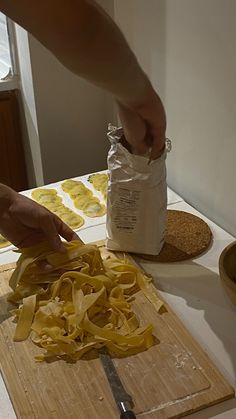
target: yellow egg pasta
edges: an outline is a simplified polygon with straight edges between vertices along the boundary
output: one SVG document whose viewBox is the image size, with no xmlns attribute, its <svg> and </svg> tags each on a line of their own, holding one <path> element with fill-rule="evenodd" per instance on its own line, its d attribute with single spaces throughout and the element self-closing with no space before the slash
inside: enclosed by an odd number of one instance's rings
<svg viewBox="0 0 236 419">
<path fill-rule="evenodd" d="M 64 213 L 62 213 L 60 217 L 64 223 L 65 223 L 71 227 L 73 229 L 78 229 L 82 224 L 83 226 L 84 222 L 83 218 L 79 215 L 75 213 L 72 211 Z"/>
<path fill-rule="evenodd" d="M 109 179 L 108 174 L 104 173 L 98 173 L 89 176 L 88 181 L 93 185 L 96 190 L 101 192 L 105 200 L 107 199 L 108 180 Z"/>
<path fill-rule="evenodd" d="M 92 191 L 85 186 L 81 181 L 77 181 L 69 179 L 62 183 L 62 189 L 68 193 L 70 197 L 74 202 L 75 207 L 80 210 L 84 212 L 85 215 L 91 218 L 103 216 L 106 212 L 106 206 L 100 202 L 98 198 L 93 195 Z"/>
<path fill-rule="evenodd" d="M 92 217 L 103 216 L 106 212 L 106 207 L 98 201 L 94 201 L 89 201 L 86 205 L 85 203 L 83 211 L 88 217 Z"/>
<path fill-rule="evenodd" d="M 49 207 L 55 205 L 53 204 L 57 204 L 57 205 L 62 203 L 62 198 L 57 195 L 43 195 L 36 201 L 40 204 L 44 206 L 48 205 L 46 206 Z"/>
<path fill-rule="evenodd" d="M 11 245 L 11 243 L 0 234 L 0 249 L 3 248 L 7 247 Z"/>
<path fill-rule="evenodd" d="M 31 195 L 33 199 L 42 205 L 55 214 L 65 222 L 69 227 L 73 229 L 77 229 L 81 227 L 84 223 L 84 218 L 77 214 L 62 203 L 62 198 L 58 195 L 56 190 L 54 189 L 38 188 L 33 191 Z"/>
<path fill-rule="evenodd" d="M 86 205 L 90 202 L 99 202 L 98 198 L 93 197 L 93 198 L 88 197 L 90 196 L 84 195 L 79 195 L 74 201 L 74 203 L 75 207 L 83 211 Z"/>
<path fill-rule="evenodd" d="M 46 351 L 36 357 L 36 361 L 42 361 L 48 358 L 68 356 L 73 360 L 77 360 L 93 349 L 98 349 L 105 345 L 110 353 L 119 356 L 128 356 L 147 349 L 153 345 L 152 325 L 140 326 L 139 321 L 131 306 L 131 295 L 139 289 L 145 289 L 147 294 L 150 282 L 150 278 L 143 274 L 140 270 L 125 259 L 121 260 L 113 257 L 103 260 L 98 247 L 94 245 L 85 245 L 78 241 L 65 243 L 66 253 L 57 253 L 51 250 L 48 244 L 43 244 L 27 249 L 22 249 L 16 268 L 10 280 L 10 285 L 14 292 L 9 296 L 10 301 L 19 304 L 19 308 L 14 311 L 17 322 L 14 340 L 20 341 L 26 339 L 30 335 L 32 341 Z M 46 272 L 40 270 L 38 262 L 44 260 L 52 267 Z M 160 299 L 158 303 L 162 307 Z"/>
<path fill-rule="evenodd" d="M 31 194 L 32 198 L 38 202 L 41 198 L 43 196 L 48 195 L 55 196 L 57 195 L 57 191 L 54 189 L 36 188 L 38 189 L 33 190 Z"/>
<path fill-rule="evenodd" d="M 69 192 L 76 186 L 77 186 L 78 183 L 79 182 L 72 179 L 67 179 L 67 180 L 63 182 L 61 186 L 64 192 Z"/>
</svg>

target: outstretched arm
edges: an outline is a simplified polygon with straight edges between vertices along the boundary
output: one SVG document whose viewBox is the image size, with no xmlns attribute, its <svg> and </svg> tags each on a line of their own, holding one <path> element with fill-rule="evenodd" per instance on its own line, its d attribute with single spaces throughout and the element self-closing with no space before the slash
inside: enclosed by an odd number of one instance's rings
<svg viewBox="0 0 236 419">
<path fill-rule="evenodd" d="M 121 119 L 127 139 L 138 153 L 146 152 L 148 147 L 147 140 L 153 144 L 152 158 L 159 156 L 164 146 L 166 123 L 164 108 L 159 97 L 155 92 L 149 80 L 143 71 L 121 32 L 115 23 L 95 1 L 85 0 L 42 0 L 36 3 L 29 0 L 0 0 L 0 10 L 22 26 L 31 33 L 61 61 L 71 71 L 110 92 L 116 98 Z"/>
</svg>

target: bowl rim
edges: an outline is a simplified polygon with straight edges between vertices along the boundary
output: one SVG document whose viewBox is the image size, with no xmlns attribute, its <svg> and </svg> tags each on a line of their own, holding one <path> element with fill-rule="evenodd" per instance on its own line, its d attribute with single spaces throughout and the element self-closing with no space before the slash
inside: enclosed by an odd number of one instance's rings
<svg viewBox="0 0 236 419">
<path fill-rule="evenodd" d="M 234 241 L 225 247 L 221 253 L 219 259 L 219 268 L 220 272 L 224 272 L 224 273 L 228 278 L 228 280 L 229 278 L 231 282 L 232 280 L 227 273 L 225 269 L 223 264 L 224 258 L 226 254 L 232 247 L 236 246 L 236 240 L 234 240 Z"/>
</svg>

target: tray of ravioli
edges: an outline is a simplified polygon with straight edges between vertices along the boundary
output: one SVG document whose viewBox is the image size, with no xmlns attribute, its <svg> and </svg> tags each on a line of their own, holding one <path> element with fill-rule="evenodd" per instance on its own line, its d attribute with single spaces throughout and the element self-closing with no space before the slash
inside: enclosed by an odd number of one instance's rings
<svg viewBox="0 0 236 419">
<path fill-rule="evenodd" d="M 102 223 L 105 223 L 106 205 L 106 195 L 107 191 L 108 175 L 104 173 L 98 173 L 75 179 L 67 179 L 59 184 L 49 185 L 46 187 L 34 189 L 31 193 L 31 198 L 54 213 L 74 230 L 77 230 L 82 227 L 84 228 Z"/>
</svg>

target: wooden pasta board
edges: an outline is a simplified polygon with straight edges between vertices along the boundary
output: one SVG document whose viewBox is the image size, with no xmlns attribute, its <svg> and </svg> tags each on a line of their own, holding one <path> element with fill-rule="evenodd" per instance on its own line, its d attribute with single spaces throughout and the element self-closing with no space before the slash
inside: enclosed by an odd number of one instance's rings
<svg viewBox="0 0 236 419">
<path fill-rule="evenodd" d="M 114 359 L 115 366 L 126 389 L 132 396 L 135 404 L 134 410 L 138 418 L 151 419 L 179 418 L 193 412 L 233 397 L 234 391 L 198 344 L 189 333 L 168 305 L 165 304 L 167 311 L 160 315 L 140 290 L 132 305 L 139 318 L 143 324 L 153 323 L 157 343 L 147 351 L 128 358 Z M 1 371 L 18 418 L 23 419 L 39 418 L 40 419 L 117 419 L 119 415 L 108 383 L 103 368 L 99 359 L 83 360 L 72 363 L 60 360 L 49 363 L 35 363 L 34 356 L 42 350 L 37 347 L 29 340 L 22 342 L 13 342 L 15 326 L 9 313 L 9 307 L 6 299 L 9 291 L 8 280 L 15 265 L 0 266 L 0 353 Z M 103 242 L 98 242 L 99 248 L 103 249 Z M 156 289 L 153 284 L 153 291 L 158 293 Z"/>
</svg>

